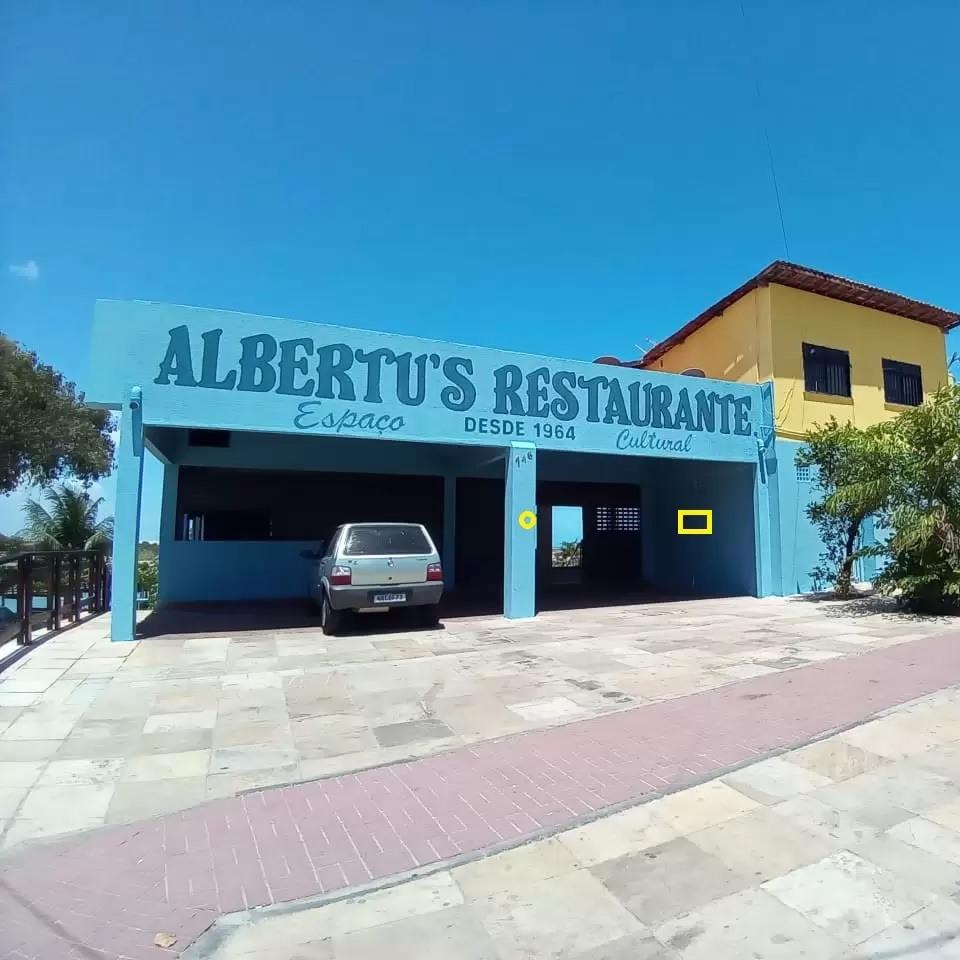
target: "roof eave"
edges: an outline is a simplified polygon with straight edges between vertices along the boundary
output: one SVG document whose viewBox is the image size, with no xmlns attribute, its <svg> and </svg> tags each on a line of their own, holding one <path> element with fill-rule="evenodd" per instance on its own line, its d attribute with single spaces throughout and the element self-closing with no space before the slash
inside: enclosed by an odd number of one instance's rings
<svg viewBox="0 0 960 960">
<path fill-rule="evenodd" d="M 646 368 L 750 292 L 761 287 L 776 284 L 872 309 L 935 326 L 945 334 L 960 325 L 960 314 L 875 287 L 778 259 L 748 281 L 722 298 L 674 333 L 653 347 L 641 359 L 624 362 L 625 367 Z"/>
</svg>

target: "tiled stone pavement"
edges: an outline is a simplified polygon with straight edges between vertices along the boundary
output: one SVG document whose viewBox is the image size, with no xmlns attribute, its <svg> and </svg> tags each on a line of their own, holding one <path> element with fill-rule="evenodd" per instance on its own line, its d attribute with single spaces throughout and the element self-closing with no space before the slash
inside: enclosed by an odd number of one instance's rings
<svg viewBox="0 0 960 960">
<path fill-rule="evenodd" d="M 77 627 L 45 643 L 0 678 L 0 848 L 6 850 L 54 835 L 163 814 L 248 789 L 355 770 L 716 688 L 743 678 L 771 676 L 816 662 L 908 641 L 944 629 L 943 621 L 865 614 L 864 606 L 773 598 L 708 600 L 544 614 L 533 621 L 511 622 L 498 618 L 450 621 L 445 629 L 324 638 L 317 629 L 254 632 L 232 636 L 167 636 L 130 644 L 109 644 L 106 618 Z"/>
<path fill-rule="evenodd" d="M 523 846 L 394 887 L 317 907 L 282 907 L 223 918 L 187 954 L 208 960 L 257 960 L 268 957 L 302 960 L 523 960 L 799 960 L 927 960 L 960 957 L 960 693 L 950 689 L 847 732 L 694 787 Z"/>
<path fill-rule="evenodd" d="M 425 894 L 438 910 L 476 902 L 476 909 L 441 921 L 453 933 L 430 946 L 433 956 L 466 955 L 472 941 L 502 957 L 581 957 L 640 956 L 665 948 L 696 956 L 822 957 L 878 937 L 912 936 L 914 922 L 931 931 L 945 926 L 953 904 L 924 892 L 935 872 L 923 852 L 960 865 L 960 803 L 952 794 L 960 775 L 960 703 L 952 693 L 845 733 L 839 753 L 815 746 L 791 761 L 780 757 L 732 773 L 732 766 L 852 723 L 960 681 L 960 634 L 953 632 L 744 680 L 706 691 L 360 773 L 223 799 L 138 825 L 111 827 L 28 849 L 0 862 L 0 957 L 20 960 L 169 958 L 184 948 L 221 913 L 338 892 L 363 884 L 577 825 L 581 818 L 727 772 L 730 783 L 713 782 L 567 834 L 558 847 L 577 856 L 576 868 L 533 879 L 510 892 L 475 863 L 447 881 L 425 880 L 404 889 Z M 334 937 L 357 927 L 321 921 L 308 952 L 227 945 L 249 956 L 352 956 Z M 896 847 L 864 854 L 860 845 L 888 838 L 914 850 L 918 889 L 899 878 Z M 377 928 L 398 916 L 372 896 L 374 924 L 364 906 L 362 926 Z M 732 911 L 749 917 L 738 933 L 722 920 Z M 402 915 L 412 920 L 418 911 L 399 895 Z M 755 928 L 770 938 L 765 954 Z M 474 877 L 472 893 L 460 878 Z M 774 843 L 759 842 L 766 828 Z"/>
</svg>

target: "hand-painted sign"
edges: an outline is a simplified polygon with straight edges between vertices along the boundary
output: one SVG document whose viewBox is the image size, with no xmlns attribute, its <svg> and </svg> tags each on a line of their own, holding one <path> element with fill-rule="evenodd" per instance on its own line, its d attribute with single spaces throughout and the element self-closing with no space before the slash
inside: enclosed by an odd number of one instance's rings
<svg viewBox="0 0 960 960">
<path fill-rule="evenodd" d="M 619 376 L 606 367 L 594 374 L 588 365 L 537 360 L 533 369 L 507 362 L 480 372 L 471 357 L 455 353 L 396 351 L 385 346 L 361 349 L 344 342 L 323 343 L 308 337 L 279 339 L 266 332 L 240 338 L 238 359 L 227 361 L 221 349 L 223 328 L 202 331 L 197 344 L 186 324 L 169 330 L 167 346 L 152 382 L 157 385 L 299 398 L 292 420 L 296 429 L 338 433 L 385 436 L 403 434 L 417 408 L 437 407 L 463 416 L 461 433 L 499 440 L 577 441 L 577 428 L 590 423 L 618 427 L 609 444 L 620 452 L 690 453 L 696 434 L 747 436 L 752 434 L 750 392 L 719 391 L 711 386 L 671 386 L 660 377 L 654 382 L 635 373 Z"/>
</svg>

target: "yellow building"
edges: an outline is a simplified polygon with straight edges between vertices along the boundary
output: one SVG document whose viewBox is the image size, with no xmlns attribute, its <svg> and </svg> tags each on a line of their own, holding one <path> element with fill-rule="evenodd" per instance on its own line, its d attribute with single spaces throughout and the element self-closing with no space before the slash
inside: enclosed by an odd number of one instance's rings
<svg viewBox="0 0 960 960">
<path fill-rule="evenodd" d="M 945 334 L 960 323 L 960 315 L 897 294 L 783 261 L 776 261 L 628 366 L 678 373 L 697 371 L 708 377 L 750 383 L 773 382 L 777 435 L 799 441 L 812 426 L 831 419 L 867 426 L 889 418 L 910 405 L 916 404 L 948 381 Z"/>
<path fill-rule="evenodd" d="M 771 510 L 776 561 L 773 575 L 777 593 L 798 593 L 821 588 L 812 575 L 823 547 L 807 516 L 807 507 L 816 495 L 810 469 L 796 465 L 796 453 L 809 429 L 832 418 L 866 428 L 921 402 L 949 380 L 945 334 L 960 323 L 960 314 L 883 290 L 787 262 L 778 260 L 648 351 L 641 359 L 625 364 L 632 367 L 755 384 L 771 383 L 776 439 L 764 456 L 764 469 L 776 480 L 771 488 Z M 873 558 L 866 558 L 859 571 L 861 579 L 872 579 L 875 570 Z M 872 524 L 865 525 L 864 544 L 873 542 Z M 616 358 L 602 357 L 598 363 L 621 364 Z M 703 503 L 690 506 L 711 507 L 708 490 Z"/>
</svg>

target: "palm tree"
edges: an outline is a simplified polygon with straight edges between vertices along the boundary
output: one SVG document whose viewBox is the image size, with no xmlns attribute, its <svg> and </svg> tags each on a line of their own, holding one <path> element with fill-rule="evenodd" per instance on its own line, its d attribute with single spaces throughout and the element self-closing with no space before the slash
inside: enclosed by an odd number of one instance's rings
<svg viewBox="0 0 960 960">
<path fill-rule="evenodd" d="M 44 491 L 43 498 L 47 505 L 31 498 L 22 508 L 26 523 L 20 536 L 35 548 L 50 550 L 98 550 L 104 553 L 111 552 L 114 529 L 113 517 L 96 519 L 104 498 L 93 499 L 86 490 L 66 484 L 58 484 Z"/>
<path fill-rule="evenodd" d="M 565 541 L 554 552 L 554 566 L 563 567 L 579 567 L 581 562 L 582 541 Z"/>
</svg>

